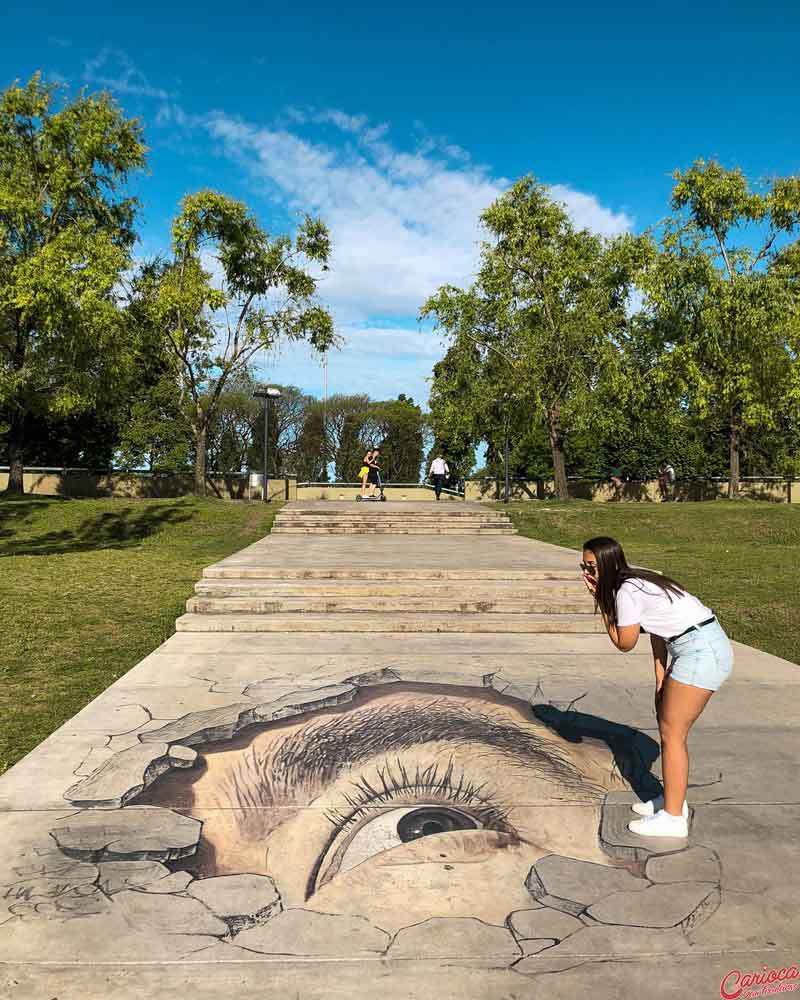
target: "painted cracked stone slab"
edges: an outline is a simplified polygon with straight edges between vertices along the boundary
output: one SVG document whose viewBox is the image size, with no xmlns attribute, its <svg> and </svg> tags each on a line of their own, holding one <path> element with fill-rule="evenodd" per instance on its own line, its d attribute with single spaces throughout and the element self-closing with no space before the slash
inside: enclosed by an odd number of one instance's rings
<svg viewBox="0 0 800 1000">
<path fill-rule="evenodd" d="M 132 957 L 158 937 L 158 954 L 179 957 L 226 946 L 262 959 L 295 956 L 362 956 L 499 963 L 527 976 L 570 967 L 592 953 L 593 941 L 609 939 L 624 954 L 626 932 L 634 954 L 644 927 L 654 948 L 688 946 L 687 936 L 720 905 L 720 865 L 713 851 L 695 845 L 628 846 L 617 830 L 633 786 L 641 795 L 653 794 L 653 741 L 637 731 L 575 712 L 541 691 L 522 693 L 500 674 L 408 673 L 384 669 L 364 674 L 329 676 L 318 687 L 291 686 L 290 678 L 250 683 L 231 704 L 140 727 L 138 745 L 126 746 L 65 792 L 66 800 L 84 807 L 53 824 L 41 865 L 0 886 L 0 944 L 14 946 L 35 923 L 54 920 L 71 923 L 63 939 L 80 952 L 82 940 L 94 942 L 88 957 L 103 955 L 97 939 L 121 921 L 134 930 L 125 944 Z"/>
</svg>

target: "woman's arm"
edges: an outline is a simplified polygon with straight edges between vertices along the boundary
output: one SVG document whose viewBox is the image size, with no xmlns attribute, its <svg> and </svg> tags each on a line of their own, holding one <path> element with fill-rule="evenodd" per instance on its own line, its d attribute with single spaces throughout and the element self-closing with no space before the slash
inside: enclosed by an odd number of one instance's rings
<svg viewBox="0 0 800 1000">
<path fill-rule="evenodd" d="M 601 609 L 602 620 L 611 641 L 620 651 L 628 652 L 634 649 L 638 641 L 641 629 L 639 624 L 624 626 L 617 626 L 610 622 L 606 615 Z M 594 597 L 597 583 L 594 578 L 584 573 L 582 578 L 589 591 Z"/>
<path fill-rule="evenodd" d="M 613 644 L 622 652 L 628 652 L 633 650 L 637 644 L 641 629 L 639 624 L 624 626 L 616 626 L 608 621 L 604 613 L 601 612 L 606 629 Z"/>
<path fill-rule="evenodd" d="M 668 657 L 668 652 L 666 642 L 662 637 L 651 634 L 650 637 L 654 661 L 656 690 L 660 690 L 664 680 L 666 672 Z"/>
<path fill-rule="evenodd" d="M 662 688 L 663 683 L 666 675 L 668 656 L 667 646 L 665 640 L 661 637 L 651 634 L 650 637 L 654 661 L 655 681 L 655 695 L 656 711 L 658 711 Z"/>
</svg>

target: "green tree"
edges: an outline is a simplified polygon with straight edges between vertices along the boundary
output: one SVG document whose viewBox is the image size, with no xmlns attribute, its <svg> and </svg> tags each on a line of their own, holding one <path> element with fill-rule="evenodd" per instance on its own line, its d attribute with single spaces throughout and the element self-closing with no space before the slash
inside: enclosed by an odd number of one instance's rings
<svg viewBox="0 0 800 1000">
<path fill-rule="evenodd" d="M 126 421 L 121 430 L 117 460 L 121 467 L 129 469 L 148 469 L 152 471 L 189 471 L 192 465 L 193 455 L 192 431 L 181 403 L 180 393 L 174 379 L 168 372 L 163 372 L 152 384 L 140 387 L 131 399 Z"/>
<path fill-rule="evenodd" d="M 282 340 L 305 340 L 321 352 L 336 342 L 329 312 L 314 301 L 318 282 L 309 270 L 316 265 L 326 270 L 330 252 L 329 232 L 321 221 L 306 215 L 295 237 L 268 235 L 242 203 L 209 190 L 185 197 L 172 229 L 172 255 L 152 292 L 152 320 L 164 331 L 165 341 L 178 363 L 182 403 L 192 428 L 195 457 L 195 492 L 201 496 L 205 490 L 207 433 L 229 380 L 246 372 L 257 352 L 268 349 Z M 220 278 L 214 278 L 213 269 L 218 268 Z"/>
<path fill-rule="evenodd" d="M 325 419 L 325 436 L 328 462 L 333 462 L 336 481 L 351 482 L 355 480 L 367 448 L 380 444 L 380 432 L 371 418 L 371 401 L 366 394 L 335 394 L 328 398 Z"/>
<path fill-rule="evenodd" d="M 293 449 L 291 471 L 296 473 L 300 482 L 329 482 L 328 468 L 330 460 L 330 452 L 329 437 L 326 431 L 327 414 L 325 405 L 321 400 L 309 400 L 304 408 L 296 442 Z"/>
<path fill-rule="evenodd" d="M 279 385 L 281 396 L 271 399 L 268 432 L 269 470 L 276 475 L 296 474 L 300 463 L 301 442 L 309 410 L 321 404 L 314 398 L 295 386 Z M 258 412 L 251 429 L 252 443 L 246 457 L 250 468 L 261 469 L 263 465 L 263 405 L 259 399 Z M 316 446 L 319 453 L 320 443 L 319 439 Z"/>
<path fill-rule="evenodd" d="M 592 411 L 593 395 L 598 383 L 623 383 L 616 340 L 627 325 L 626 306 L 634 275 L 649 253 L 648 241 L 624 237 L 611 242 L 586 229 L 575 229 L 564 207 L 551 199 L 546 188 L 526 176 L 499 198 L 480 217 L 490 237 L 483 245 L 477 283 L 469 291 L 444 286 L 422 306 L 422 317 L 434 317 L 438 325 L 455 340 L 469 339 L 478 347 L 480 375 L 462 404 L 490 417 L 492 409 L 505 419 L 509 405 L 546 421 L 557 496 L 568 499 L 565 448 L 568 434 L 578 429 Z"/>
<path fill-rule="evenodd" d="M 482 437 L 477 418 L 477 408 L 473 395 L 475 380 L 480 376 L 481 364 L 480 351 L 470 338 L 462 337 L 450 346 L 441 360 L 434 365 L 429 400 L 429 428 L 434 441 L 428 459 L 435 457 L 432 452 L 439 451 L 445 456 L 453 479 L 465 479 L 471 474 L 475 461 L 475 449 Z"/>
<path fill-rule="evenodd" d="M 714 162 L 696 161 L 689 170 L 676 172 L 672 198 L 673 215 L 665 228 L 658 257 L 644 272 L 643 283 L 655 321 L 661 354 L 654 385 L 690 400 L 691 407 L 701 419 L 717 416 L 724 418 L 728 441 L 728 495 L 733 498 L 738 492 L 743 448 L 746 438 L 777 430 L 781 413 L 798 406 L 797 354 L 791 343 L 792 316 L 797 314 L 797 292 L 791 271 L 792 250 L 787 245 L 800 226 L 800 177 L 778 178 L 762 189 L 755 189 L 739 169 L 729 170 Z"/>
<path fill-rule="evenodd" d="M 26 453 L 25 429 L 31 420 L 61 419 L 100 408 L 114 398 L 130 367 L 129 336 L 115 295 L 121 275 L 129 267 L 137 202 L 125 194 L 124 186 L 130 172 L 144 166 L 145 152 L 139 122 L 126 119 L 108 95 L 84 95 L 56 106 L 57 87 L 44 85 L 37 74 L 25 86 L 12 85 L 0 97 L 0 408 L 5 423 L 10 474 L 8 493 L 21 494 Z"/>
<path fill-rule="evenodd" d="M 23 428 L 25 446 L 25 466 L 30 467 L 79 467 L 102 470 L 110 468 L 114 460 L 119 440 L 122 411 L 111 407 L 95 410 L 83 410 L 63 417 L 47 412 L 27 413 Z M 8 464 L 7 448 L 0 429 L 0 465 Z"/>
<path fill-rule="evenodd" d="M 252 397 L 257 385 L 248 371 L 230 379 L 225 389 L 220 395 L 209 424 L 206 445 L 207 465 L 213 471 L 227 474 L 238 473 L 251 466 L 250 459 L 258 440 L 260 452 L 262 445 L 261 440 L 263 423 L 261 418 L 263 407 L 262 400 Z"/>
<path fill-rule="evenodd" d="M 419 483 L 424 447 L 425 418 L 421 409 L 410 397 L 400 394 L 396 400 L 372 402 L 369 407 L 370 425 L 382 451 L 382 474 L 385 481 L 408 483 Z"/>
<path fill-rule="evenodd" d="M 162 329 L 154 317 L 153 298 L 165 268 L 164 261 L 154 260 L 141 265 L 126 286 L 125 321 L 131 334 L 133 355 L 130 379 L 118 402 L 119 420 L 119 448 L 116 458 L 119 465 L 127 469 L 146 468 L 152 471 L 189 471 L 194 455 L 191 425 L 182 403 L 180 369 L 174 354 L 167 349 Z"/>
</svg>

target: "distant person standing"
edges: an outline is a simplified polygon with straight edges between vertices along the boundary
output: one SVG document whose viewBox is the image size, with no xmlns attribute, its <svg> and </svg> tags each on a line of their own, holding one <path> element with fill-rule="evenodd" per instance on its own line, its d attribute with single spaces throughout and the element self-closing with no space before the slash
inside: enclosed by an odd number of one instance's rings
<svg viewBox="0 0 800 1000">
<path fill-rule="evenodd" d="M 665 502 L 673 499 L 674 487 L 676 476 L 674 467 L 665 460 L 660 463 L 658 482 L 661 501 Z"/>
<path fill-rule="evenodd" d="M 449 468 L 446 462 L 439 452 L 431 463 L 429 475 L 434 487 L 436 500 L 439 501 L 443 486 L 449 474 Z"/>
<path fill-rule="evenodd" d="M 372 449 L 371 457 L 365 458 L 365 462 L 368 467 L 367 481 L 368 487 L 368 496 L 371 497 L 375 496 L 376 488 L 381 485 L 380 467 L 381 457 L 381 453 L 380 448 L 376 447 Z"/>
<path fill-rule="evenodd" d="M 371 448 L 367 450 L 367 451 L 362 460 L 362 466 L 359 472 L 359 477 L 361 484 L 361 498 L 364 499 L 367 497 L 367 488 L 370 465 L 373 455 L 373 449 Z"/>
</svg>

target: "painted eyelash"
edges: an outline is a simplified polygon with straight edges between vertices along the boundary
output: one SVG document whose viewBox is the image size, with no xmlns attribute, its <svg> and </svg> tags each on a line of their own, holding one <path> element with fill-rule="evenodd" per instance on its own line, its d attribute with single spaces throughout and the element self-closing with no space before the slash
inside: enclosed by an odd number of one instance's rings
<svg viewBox="0 0 800 1000">
<path fill-rule="evenodd" d="M 448 804 L 468 806 L 486 829 L 504 829 L 510 809 L 496 803 L 497 796 L 488 791 L 485 783 L 479 785 L 468 781 L 462 769 L 459 779 L 454 781 L 454 766 L 452 758 L 443 771 L 437 762 L 423 769 L 418 766 L 412 774 L 398 758 L 393 767 L 388 761 L 375 769 L 378 779 L 376 788 L 363 776 L 352 783 L 353 793 L 342 793 L 349 810 L 331 810 L 325 813 L 327 819 L 341 832 L 365 815 L 368 807 L 390 803 L 396 804 L 397 795 L 426 797 L 435 796 Z"/>
</svg>

